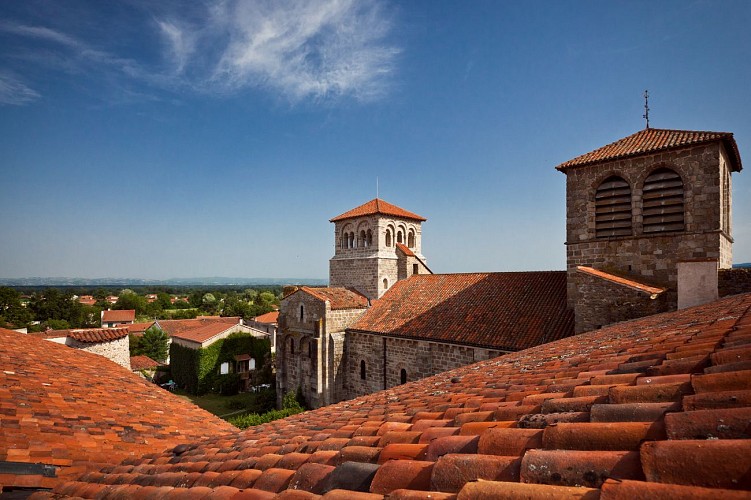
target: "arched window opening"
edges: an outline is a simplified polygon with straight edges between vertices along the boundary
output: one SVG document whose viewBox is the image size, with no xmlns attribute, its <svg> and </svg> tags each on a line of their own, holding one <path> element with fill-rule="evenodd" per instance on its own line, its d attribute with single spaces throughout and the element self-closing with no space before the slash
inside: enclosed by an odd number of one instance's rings
<svg viewBox="0 0 751 500">
<path fill-rule="evenodd" d="M 388 229 L 386 231 L 386 247 L 391 247 L 392 245 L 392 236 L 391 231 L 392 230 Z"/>
<path fill-rule="evenodd" d="M 632 234 L 631 190 L 629 184 L 619 176 L 611 176 L 603 181 L 597 189 L 595 196 L 595 223 L 596 237 L 600 238 L 605 237 L 628 236 Z"/>
<path fill-rule="evenodd" d="M 366 235 L 367 246 L 369 247 L 372 246 L 372 231 L 369 229 L 368 228 Z"/>
<path fill-rule="evenodd" d="M 301 304 L 300 306 L 299 313 L 299 320 L 302 321 L 304 320 L 304 305 Z"/>
<path fill-rule="evenodd" d="M 350 232 L 348 236 L 349 243 L 348 244 L 348 248 L 355 248 L 355 236 L 354 232 Z"/>
<path fill-rule="evenodd" d="M 361 360 L 360 365 L 360 378 L 363 380 L 367 379 L 366 378 L 366 368 L 365 361 L 363 360 Z"/>
<path fill-rule="evenodd" d="M 314 342 L 310 341 L 308 343 L 308 356 L 309 358 L 313 358 L 313 343 Z"/>
<path fill-rule="evenodd" d="M 675 171 L 665 168 L 661 168 L 651 173 L 644 181 L 642 199 L 643 229 L 644 233 L 679 231 L 684 230 L 684 192 L 682 179 Z"/>
<path fill-rule="evenodd" d="M 410 249 L 415 247 L 415 234 L 413 230 L 410 230 L 408 234 L 407 245 Z"/>
<path fill-rule="evenodd" d="M 407 374 L 406 369 L 401 369 L 400 376 L 400 382 L 401 384 L 405 384 L 407 381 Z"/>
<path fill-rule="evenodd" d="M 295 354 L 295 343 L 293 338 L 290 338 L 290 354 L 293 355 Z"/>
<path fill-rule="evenodd" d="M 369 246 L 367 241 L 367 237 L 365 232 L 366 231 L 362 230 L 360 232 L 360 239 L 361 245 L 359 245 L 366 248 Z"/>
<path fill-rule="evenodd" d="M 341 236 L 340 241 L 341 239 L 340 244 L 341 248 L 346 249 L 348 245 L 348 237 L 347 233 L 343 233 Z"/>
<path fill-rule="evenodd" d="M 403 235 L 401 230 L 400 229 L 397 233 L 396 239 L 397 243 L 402 244 L 403 244 Z"/>
<path fill-rule="evenodd" d="M 384 290 L 387 290 L 389 285 L 388 282 L 388 278 L 383 278 L 383 286 Z"/>
</svg>

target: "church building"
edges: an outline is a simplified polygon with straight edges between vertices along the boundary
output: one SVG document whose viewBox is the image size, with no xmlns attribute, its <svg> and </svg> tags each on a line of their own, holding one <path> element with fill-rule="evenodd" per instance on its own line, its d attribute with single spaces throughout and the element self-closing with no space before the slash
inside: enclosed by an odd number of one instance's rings
<svg viewBox="0 0 751 500">
<path fill-rule="evenodd" d="M 742 169 L 738 148 L 731 133 L 646 129 L 556 166 L 566 177 L 567 271 L 433 274 L 422 253 L 422 224 L 425 218 L 377 198 L 329 220 L 334 224 L 334 255 L 330 260 L 330 286 L 325 288 L 295 287 L 287 292 L 280 306 L 277 390 L 279 401 L 286 391 L 301 391 L 309 406 L 318 407 L 395 386 L 475 362 L 510 353 L 622 321 L 709 302 L 727 294 L 751 289 L 751 273 L 732 273 L 731 174 Z"/>
</svg>

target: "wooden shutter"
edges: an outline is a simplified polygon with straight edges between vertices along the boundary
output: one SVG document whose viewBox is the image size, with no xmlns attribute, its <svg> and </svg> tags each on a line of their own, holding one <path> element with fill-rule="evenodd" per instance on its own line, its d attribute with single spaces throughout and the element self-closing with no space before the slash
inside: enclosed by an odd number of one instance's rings
<svg viewBox="0 0 751 500">
<path fill-rule="evenodd" d="M 630 236 L 632 232 L 631 193 L 629 184 L 622 178 L 614 176 L 603 181 L 597 189 L 595 196 L 595 203 L 596 209 L 595 218 L 596 238 L 621 236 Z"/>
<path fill-rule="evenodd" d="M 684 230 L 684 192 L 682 179 L 674 170 L 662 168 L 655 171 L 645 179 L 642 198 L 643 210 L 643 233 L 678 231 Z"/>
</svg>

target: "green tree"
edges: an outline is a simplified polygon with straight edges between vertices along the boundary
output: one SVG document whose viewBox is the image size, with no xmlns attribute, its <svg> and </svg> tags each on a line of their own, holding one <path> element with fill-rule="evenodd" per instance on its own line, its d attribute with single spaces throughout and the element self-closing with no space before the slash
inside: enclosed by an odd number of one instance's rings
<svg viewBox="0 0 751 500">
<path fill-rule="evenodd" d="M 154 324 L 145 331 L 143 336 L 136 342 L 136 347 L 131 349 L 131 355 L 145 355 L 156 361 L 163 362 L 167 359 L 169 348 L 168 335 Z"/>
<path fill-rule="evenodd" d="M 112 307 L 113 309 L 122 310 L 128 310 L 132 309 L 136 311 L 136 315 L 145 315 L 148 303 L 145 297 L 140 296 L 130 291 L 130 293 L 123 293 L 128 289 L 121 291 L 117 302 Z"/>
<path fill-rule="evenodd" d="M 8 287 L 0 287 L 0 326 L 5 326 L 22 327 L 26 326 L 33 320 L 33 316 L 32 312 L 22 305 L 20 293 L 13 289 Z"/>
</svg>

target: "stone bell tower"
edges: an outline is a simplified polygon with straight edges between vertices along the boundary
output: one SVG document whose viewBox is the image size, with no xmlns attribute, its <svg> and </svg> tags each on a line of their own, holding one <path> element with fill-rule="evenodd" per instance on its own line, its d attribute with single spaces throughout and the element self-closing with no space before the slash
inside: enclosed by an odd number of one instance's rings
<svg viewBox="0 0 751 500">
<path fill-rule="evenodd" d="M 335 252 L 330 261 L 329 286 L 353 288 L 370 299 L 377 299 L 398 280 L 417 274 L 430 273 L 421 252 L 421 225 L 425 218 L 376 198 L 368 202 L 331 219 L 334 224 Z"/>
</svg>

